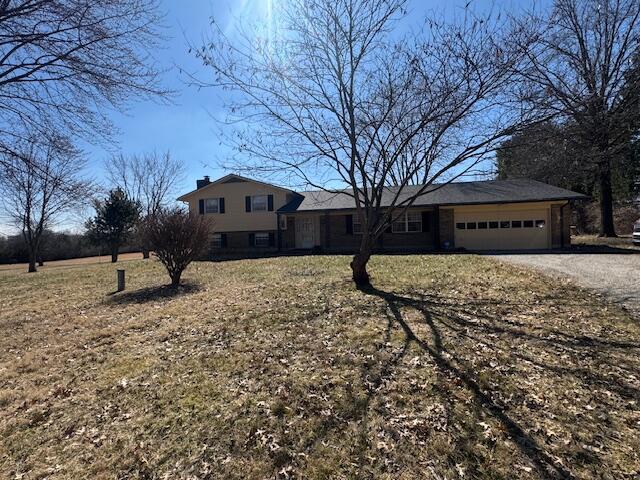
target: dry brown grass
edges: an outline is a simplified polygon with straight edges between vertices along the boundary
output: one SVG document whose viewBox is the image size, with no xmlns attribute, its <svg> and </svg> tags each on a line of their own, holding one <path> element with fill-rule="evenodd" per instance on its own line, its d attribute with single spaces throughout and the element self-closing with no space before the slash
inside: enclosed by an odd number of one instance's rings
<svg viewBox="0 0 640 480">
<path fill-rule="evenodd" d="M 69 267 L 80 266 L 92 264 L 107 263 L 111 263 L 111 256 L 109 255 L 86 257 L 46 262 L 42 267 L 38 267 L 39 270 L 48 270 L 52 268 Z M 24 263 L 17 264 L 0 264 L 0 275 L 2 272 L 15 271 L 27 271 L 28 264 Z M 137 260 L 142 259 L 142 253 L 138 252 L 134 252 L 130 253 L 123 253 L 119 255 L 119 261 Z"/>
<path fill-rule="evenodd" d="M 602 247 L 614 249 L 625 249 L 640 250 L 640 246 L 634 244 L 631 235 L 622 235 L 613 238 L 599 237 L 596 235 L 580 235 L 576 236 L 573 236 L 571 240 L 573 246 L 584 247 L 596 247 L 594 248 Z"/>
<path fill-rule="evenodd" d="M 375 288 L 362 293 L 348 282 L 348 257 L 333 256 L 282 258 L 195 264 L 184 275 L 189 285 L 177 294 L 161 286 L 168 278 L 156 262 L 127 262 L 128 292 L 111 296 L 115 274 L 111 264 L 44 271 L 35 275 L 6 273 L 0 276 L 0 478 L 131 478 L 383 478 L 387 479 L 522 478 L 637 478 L 640 473 L 640 327 L 625 312 L 580 289 L 536 273 L 475 256 L 380 256 L 371 262 Z"/>
</svg>

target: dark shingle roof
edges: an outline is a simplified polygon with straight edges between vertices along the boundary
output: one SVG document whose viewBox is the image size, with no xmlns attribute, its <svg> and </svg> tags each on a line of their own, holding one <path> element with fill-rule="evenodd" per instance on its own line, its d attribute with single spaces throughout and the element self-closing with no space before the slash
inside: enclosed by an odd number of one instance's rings
<svg viewBox="0 0 640 480">
<path fill-rule="evenodd" d="M 449 205 L 461 205 L 511 203 L 562 200 L 577 200 L 589 198 L 584 195 L 568 190 L 529 179 L 510 179 L 506 180 L 476 181 L 472 182 L 458 182 L 441 185 L 434 184 L 428 187 L 428 191 L 416 199 L 414 206 Z M 352 189 L 346 189 L 334 192 L 320 191 L 300 192 L 298 197 L 278 210 L 279 212 L 288 213 L 303 211 L 355 209 L 354 199 L 348 194 Z M 405 187 L 399 197 L 399 201 L 409 198 L 422 188 L 418 185 Z M 389 187 L 383 195 L 382 206 L 389 206 L 397 190 L 397 187 Z"/>
</svg>

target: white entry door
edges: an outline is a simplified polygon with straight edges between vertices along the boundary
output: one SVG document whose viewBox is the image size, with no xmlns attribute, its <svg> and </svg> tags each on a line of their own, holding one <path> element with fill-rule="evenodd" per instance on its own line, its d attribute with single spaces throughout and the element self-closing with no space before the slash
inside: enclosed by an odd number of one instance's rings
<svg viewBox="0 0 640 480">
<path fill-rule="evenodd" d="M 314 247 L 315 243 L 315 223 L 313 217 L 295 217 L 296 243 L 297 248 L 309 249 Z"/>
</svg>

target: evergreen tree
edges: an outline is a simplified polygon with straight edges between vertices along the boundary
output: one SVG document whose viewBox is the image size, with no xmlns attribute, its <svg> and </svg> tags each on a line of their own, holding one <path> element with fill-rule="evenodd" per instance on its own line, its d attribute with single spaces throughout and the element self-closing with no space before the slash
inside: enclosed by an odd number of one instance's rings
<svg viewBox="0 0 640 480">
<path fill-rule="evenodd" d="M 102 201 L 96 201 L 94 207 L 96 211 L 96 216 L 87 222 L 86 227 L 91 240 L 97 243 L 106 243 L 109 247 L 111 254 L 111 259 L 112 263 L 117 262 L 120 247 L 127 239 L 131 235 L 140 215 L 141 207 L 138 202 L 130 199 L 124 191 L 119 188 L 111 191 L 106 199 Z"/>
</svg>

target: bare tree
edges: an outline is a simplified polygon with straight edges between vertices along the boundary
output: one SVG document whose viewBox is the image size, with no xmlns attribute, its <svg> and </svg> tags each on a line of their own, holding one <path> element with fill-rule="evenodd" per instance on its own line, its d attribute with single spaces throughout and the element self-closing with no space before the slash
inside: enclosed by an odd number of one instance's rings
<svg viewBox="0 0 640 480">
<path fill-rule="evenodd" d="M 161 209 L 145 223 L 143 231 L 147 243 L 154 249 L 155 255 L 165 267 L 171 279 L 171 285 L 175 287 L 179 286 L 182 274 L 189 264 L 205 251 L 212 228 L 211 222 L 203 216 L 191 214 L 178 207 L 170 209 Z"/>
<path fill-rule="evenodd" d="M 133 96 L 160 98 L 168 93 L 159 86 L 159 72 L 151 55 L 162 37 L 158 29 L 161 19 L 158 0 L 2 0 L 0 4 L 0 151 L 13 154 L 13 144 L 32 135 L 49 136 L 51 132 L 63 132 L 65 136 L 104 139 L 110 136 L 112 126 L 104 114 L 104 109 L 125 107 Z"/>
<path fill-rule="evenodd" d="M 514 70 L 521 58 L 507 46 L 519 35 L 501 16 L 478 17 L 466 10 L 451 23 L 435 18 L 428 19 L 418 35 L 399 38 L 393 33 L 397 21 L 406 14 L 404 0 L 294 0 L 279 4 L 278 23 L 272 22 L 262 30 L 237 31 L 230 37 L 214 23 L 212 38 L 196 53 L 215 74 L 214 81 L 199 83 L 231 90 L 230 118 L 226 125 L 230 141 L 240 154 L 236 169 L 246 168 L 267 174 L 291 172 L 295 180 L 325 191 L 336 185 L 348 185 L 363 227 L 362 242 L 351 264 L 354 281 L 361 286 L 370 283 L 366 267 L 377 238 L 422 195 L 472 170 L 527 115 L 508 106 Z M 412 184 L 423 185 L 409 194 L 405 187 Z"/>
<path fill-rule="evenodd" d="M 586 152 L 583 167 L 594 174 L 599 186 L 600 216 L 600 236 L 615 236 L 613 217 L 612 165 L 626 149 L 632 136 L 637 133 L 637 123 L 631 120 L 639 118 L 639 102 L 640 79 L 637 73 L 637 59 L 640 52 L 640 3 L 636 0 L 604 0 L 596 2 L 588 0 L 556 0 L 548 15 L 529 16 L 521 21 L 522 29 L 531 31 L 529 37 L 536 40 L 521 46 L 528 59 L 521 72 L 530 90 L 530 99 L 535 106 L 569 124 L 576 133 L 576 138 Z M 635 123 L 635 129 L 629 128 Z"/>
<path fill-rule="evenodd" d="M 85 164 L 85 160 L 66 138 L 58 138 L 43 145 L 35 141 L 23 142 L 13 149 L 20 153 L 15 154 L 1 153 L 0 170 L 0 190 L 2 194 L 4 211 L 10 220 L 21 232 L 29 252 L 29 272 L 35 272 L 45 231 L 64 215 L 84 204 L 90 196 L 90 184 L 79 176 Z"/>
<path fill-rule="evenodd" d="M 113 157 L 105 163 L 109 182 L 115 187 L 122 189 L 129 198 L 139 202 L 142 208 L 140 222 L 140 229 L 144 228 L 143 224 L 172 202 L 174 195 L 184 179 L 184 163 L 172 157 L 168 151 L 162 154 L 153 152 L 142 155 L 132 155 L 128 156 L 121 154 Z M 144 258 L 149 258 L 149 247 L 142 240 L 146 237 L 139 235 Z"/>
</svg>

